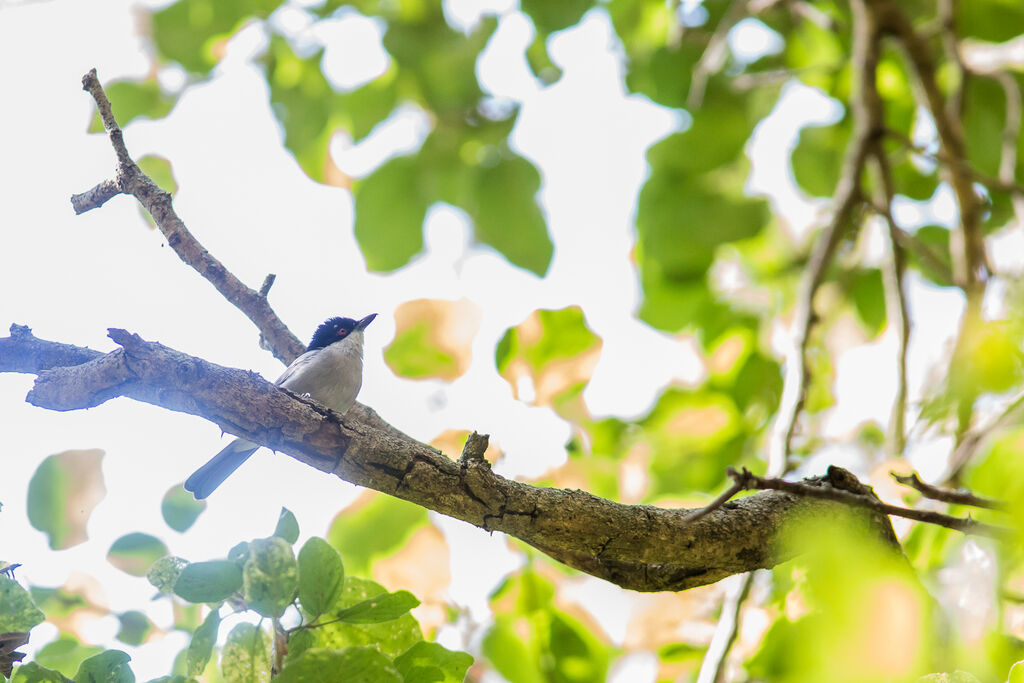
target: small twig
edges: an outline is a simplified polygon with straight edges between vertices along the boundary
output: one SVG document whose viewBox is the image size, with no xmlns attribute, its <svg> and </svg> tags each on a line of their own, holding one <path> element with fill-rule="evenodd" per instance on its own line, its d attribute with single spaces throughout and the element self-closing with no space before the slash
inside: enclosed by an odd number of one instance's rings
<svg viewBox="0 0 1024 683">
<path fill-rule="evenodd" d="M 687 94 L 686 108 L 691 110 L 699 108 L 702 103 L 707 83 L 710 75 L 720 70 L 724 64 L 728 51 L 728 33 L 746 12 L 747 0 L 731 0 L 729 7 L 721 18 L 692 73 L 689 90 Z"/>
<path fill-rule="evenodd" d="M 947 61 L 957 66 L 957 86 L 950 95 L 948 102 L 947 109 L 949 116 L 962 120 L 965 88 L 967 80 L 970 76 L 960 53 L 956 28 L 957 0 L 938 0 L 938 15 L 940 26 L 940 32 L 943 48 Z"/>
<path fill-rule="evenodd" d="M 265 299 L 269 296 L 269 292 L 276 280 L 276 274 L 270 272 L 265 278 L 264 282 L 263 282 L 259 291 L 259 296 Z"/>
<path fill-rule="evenodd" d="M 889 472 L 893 479 L 899 483 L 913 488 L 927 498 L 953 504 L 1003 511 L 1007 510 L 1007 504 L 1003 501 L 982 497 L 964 489 L 952 490 L 941 488 L 927 483 L 921 480 L 916 472 L 906 476 L 893 472 Z"/>
<path fill-rule="evenodd" d="M 118 193 L 132 194 L 151 215 L 156 225 L 178 257 L 206 279 L 230 302 L 246 315 L 256 326 L 276 358 L 287 364 L 303 352 L 305 347 L 283 323 L 270 306 L 265 296 L 245 285 L 202 246 L 175 212 L 170 194 L 158 187 L 132 160 L 125 145 L 122 132 L 112 112 L 109 100 L 99 81 L 96 70 L 92 69 L 83 78 L 83 89 L 92 95 L 117 157 L 118 165 L 115 179 L 104 181 L 86 192 L 73 196 L 71 202 L 77 214 L 99 207 Z"/>
<path fill-rule="evenodd" d="M 465 465 L 472 463 L 486 463 L 484 455 L 488 447 L 489 441 L 489 435 L 476 433 L 478 432 L 474 431 L 468 436 L 458 463 Z"/>
<path fill-rule="evenodd" d="M 889 454 L 894 457 L 902 456 L 906 442 L 906 414 L 908 395 L 907 364 L 910 321 L 903 284 L 905 269 L 905 258 L 899 243 L 899 231 L 891 212 L 894 190 L 890 167 L 883 151 L 879 146 L 873 155 L 878 175 L 878 200 L 882 206 L 882 216 L 888 229 L 890 253 L 882 272 L 887 313 L 890 321 L 894 321 L 898 336 L 897 373 L 897 390 L 892 409 L 888 434 Z"/>
<path fill-rule="evenodd" d="M 778 478 L 758 477 L 745 468 L 738 472 L 730 467 L 726 472 L 738 483 L 742 483 L 744 490 L 778 490 L 796 495 L 833 501 L 856 507 L 860 507 L 884 514 L 902 517 L 959 531 L 965 534 L 984 536 L 1002 540 L 1011 539 L 1012 533 L 1010 529 L 976 521 L 970 518 L 960 518 L 932 511 L 918 510 L 887 504 L 876 498 L 828 486 L 816 486 L 801 482 L 790 482 Z"/>
<path fill-rule="evenodd" d="M 729 500 L 738 493 L 742 491 L 744 487 L 738 483 L 736 483 L 728 489 L 706 506 L 693 511 L 686 517 L 685 522 L 688 524 L 693 523 L 721 507 Z"/>
<path fill-rule="evenodd" d="M 724 683 L 728 654 L 738 635 L 741 608 L 747 597 L 753 582 L 754 572 L 748 573 L 729 578 L 722 602 L 720 616 L 714 634 L 703 659 L 696 683 Z"/>
<path fill-rule="evenodd" d="M 1016 185 L 1016 178 L 1015 174 L 1018 155 L 1017 141 L 1020 135 L 1022 111 L 1022 98 L 1020 88 L 1015 78 L 1004 71 L 1000 71 L 994 76 L 1003 89 L 1006 101 L 1005 112 L 1005 121 L 1003 130 L 1000 163 L 998 171 L 998 180 L 1007 185 Z M 1013 193 L 1011 199 L 1018 225 L 1024 228 L 1024 193 Z"/>
<path fill-rule="evenodd" d="M 887 128 L 884 135 L 898 142 L 909 151 L 936 163 L 948 166 L 956 165 L 966 174 L 978 182 L 992 189 L 1004 191 L 1016 196 L 1024 196 L 1024 185 L 1018 184 L 1012 176 L 1006 180 L 980 172 L 973 168 L 966 159 L 956 159 L 951 157 L 941 149 L 933 151 L 915 143 L 902 131 Z"/>
<path fill-rule="evenodd" d="M 1020 410 L 1024 404 L 1024 390 L 1013 398 L 1000 413 L 969 430 L 963 437 L 951 456 L 947 471 L 941 481 L 955 481 L 963 469 L 978 451 L 983 443 L 995 433 L 1008 427 L 1022 422 Z"/>
<path fill-rule="evenodd" d="M 863 2 L 854 2 L 854 35 L 852 61 L 854 72 L 854 90 L 851 99 L 854 128 L 851 142 L 846 151 L 841 174 L 835 193 L 835 206 L 832 218 L 816 242 L 797 295 L 791 346 L 787 354 L 783 390 L 779 408 L 770 435 L 768 449 L 768 472 L 774 476 L 784 473 L 800 413 L 804 405 L 809 377 L 807 354 L 811 330 L 815 320 L 813 305 L 814 296 L 824 280 L 826 270 L 850 222 L 861 194 L 861 178 L 870 150 L 877 145 L 882 131 L 882 103 L 876 86 L 876 75 L 880 54 L 881 26 Z"/>
</svg>

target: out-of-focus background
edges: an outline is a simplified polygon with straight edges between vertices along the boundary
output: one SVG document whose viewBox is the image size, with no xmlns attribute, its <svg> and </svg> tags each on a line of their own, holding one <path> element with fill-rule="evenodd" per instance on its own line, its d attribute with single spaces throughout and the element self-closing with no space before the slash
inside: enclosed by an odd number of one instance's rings
<svg viewBox="0 0 1024 683">
<path fill-rule="evenodd" d="M 559 3 L 400 0 L 356 3 L 259 0 L 156 2 L 0 2 L 4 102 L 0 110 L 0 324 L 28 324 L 39 338 L 111 350 L 105 329 L 118 326 L 207 360 L 276 377 L 282 368 L 258 343 L 253 325 L 173 253 L 134 199 L 124 196 L 76 217 L 67 198 L 113 175 L 114 155 L 79 79 L 94 66 L 114 105 L 130 152 L 173 197 L 176 210 L 202 244 L 254 289 L 275 272 L 270 303 L 304 341 L 326 316 L 380 314 L 368 330 L 362 401 L 401 430 L 456 456 L 468 431 L 488 432 L 498 473 L 633 503 L 697 507 L 726 488 L 728 465 L 762 471 L 784 415 L 801 290 L 821 228 L 829 224 L 853 124 L 854 72 L 850 2 L 624 1 Z M 672 595 L 640 595 L 564 569 L 517 543 L 330 478 L 286 457 L 260 451 L 199 509 L 176 486 L 229 439 L 203 420 L 120 398 L 91 410 L 55 414 L 24 403 L 33 376 L 0 373 L 0 560 L 14 563 L 51 619 L 33 630 L 28 656 L 71 675 L 93 646 L 125 649 L 140 680 L 166 675 L 191 636 L 171 598 L 159 598 L 137 568 L 166 553 L 196 560 L 223 557 L 233 544 L 273 532 L 282 506 L 295 513 L 303 538 L 320 534 L 339 547 L 351 571 L 414 594 L 424 603 L 413 612 L 429 638 L 474 655 L 473 680 L 690 680 L 696 677 L 718 622 L 721 584 Z M 969 485 L 1005 499 L 1020 485 L 1020 433 L 992 433 L 962 470 L 951 470 L 950 455 L 972 430 L 1001 415 L 1021 386 L 1020 110 L 1022 9 L 1011 1 L 955 4 L 951 30 L 942 19 L 950 3 L 913 2 L 901 8 L 939 64 L 933 80 L 964 136 L 979 221 L 964 229 L 963 200 L 945 180 L 949 155 L 910 59 L 895 40 L 882 50 L 877 73 L 894 198 L 872 168 L 813 299 L 814 323 L 804 356 L 809 375 L 790 450 L 790 476 L 820 473 L 829 463 L 848 467 L 892 503 L 916 502 L 887 473 L 915 471 L 935 483 Z M 755 578 L 724 673 L 728 680 L 840 680 L 811 650 L 862 647 L 875 622 L 897 619 L 913 636 L 874 644 L 884 651 L 851 680 L 904 680 L 939 669 L 933 617 L 895 578 L 878 606 L 852 597 L 841 634 L 810 628 L 816 606 L 803 567 L 788 565 Z M 949 662 L 992 681 L 1020 657 L 1021 614 L 996 596 L 1012 593 L 1020 569 L 988 542 L 896 519 L 894 523 L 921 585 L 947 625 Z M 958 237 L 966 228 L 986 246 L 987 262 L 958 280 Z M 508 600 L 525 575 L 552 592 L 529 610 Z M 526 644 L 520 657 L 498 656 L 507 633 Z M 911 327 L 902 374 L 899 299 Z"/>
</svg>

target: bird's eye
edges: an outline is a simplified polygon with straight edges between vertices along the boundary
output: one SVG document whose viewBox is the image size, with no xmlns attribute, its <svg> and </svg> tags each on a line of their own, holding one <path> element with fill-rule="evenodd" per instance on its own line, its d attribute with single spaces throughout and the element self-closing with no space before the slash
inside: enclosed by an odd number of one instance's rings
<svg viewBox="0 0 1024 683">
<path fill-rule="evenodd" d="M 337 335 L 337 336 L 342 337 L 346 336 L 349 332 L 345 329 L 343 328 L 338 330 Z"/>
</svg>

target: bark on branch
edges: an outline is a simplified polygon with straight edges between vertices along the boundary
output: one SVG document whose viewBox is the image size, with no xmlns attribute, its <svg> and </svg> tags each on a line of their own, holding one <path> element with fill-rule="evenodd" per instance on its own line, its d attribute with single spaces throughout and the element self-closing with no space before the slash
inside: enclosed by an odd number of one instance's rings
<svg viewBox="0 0 1024 683">
<path fill-rule="evenodd" d="M 466 456 L 456 461 L 386 424 L 370 409 L 360 406 L 343 417 L 316 403 L 281 390 L 254 373 L 219 366 L 118 329 L 109 332 L 120 348 L 107 354 L 36 338 L 27 327 L 13 326 L 10 337 L 0 339 L 0 371 L 33 373 L 39 375 L 27 401 L 55 411 L 88 408 L 120 395 L 208 419 L 226 431 L 253 440 L 345 480 L 395 496 L 486 529 L 514 535 L 566 565 L 637 591 L 679 590 L 712 583 L 726 576 L 772 566 L 788 558 L 776 542 L 784 526 L 806 515 L 832 514 L 843 504 L 779 491 L 766 491 L 724 504 L 695 520 L 687 509 L 665 509 L 647 505 L 625 505 L 581 491 L 536 487 L 496 475 L 485 460 L 474 456 L 484 439 L 475 439 Z M 871 528 L 893 534 L 886 516 L 867 512 Z"/>
</svg>

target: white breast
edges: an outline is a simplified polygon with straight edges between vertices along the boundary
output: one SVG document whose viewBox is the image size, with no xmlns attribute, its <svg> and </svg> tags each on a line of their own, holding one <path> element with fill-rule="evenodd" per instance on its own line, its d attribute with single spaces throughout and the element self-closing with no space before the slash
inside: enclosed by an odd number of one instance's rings
<svg viewBox="0 0 1024 683">
<path fill-rule="evenodd" d="M 363 334 L 361 330 L 356 330 L 348 337 L 327 347 L 303 354 L 289 366 L 276 383 L 294 393 L 302 395 L 307 393 L 312 398 L 337 412 L 344 413 L 353 405 L 361 387 L 362 376 Z"/>
</svg>

